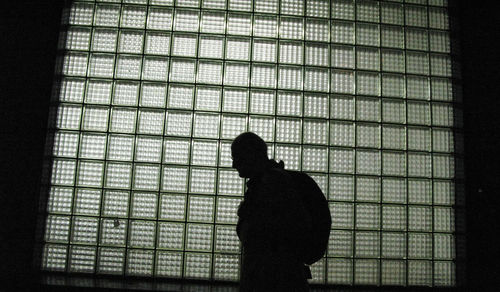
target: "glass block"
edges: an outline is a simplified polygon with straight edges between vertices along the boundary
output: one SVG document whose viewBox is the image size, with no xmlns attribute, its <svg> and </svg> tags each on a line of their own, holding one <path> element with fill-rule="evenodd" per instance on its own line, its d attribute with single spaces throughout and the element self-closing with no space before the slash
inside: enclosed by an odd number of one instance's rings
<svg viewBox="0 0 500 292">
<path fill-rule="evenodd" d="M 51 187 L 49 193 L 47 205 L 47 212 L 52 213 L 71 213 L 73 194 L 73 188 L 59 187 Z"/>
<path fill-rule="evenodd" d="M 408 209 L 408 226 L 409 230 L 414 231 L 426 231 L 430 232 L 432 229 L 432 208 L 423 206 L 410 206 Z"/>
<path fill-rule="evenodd" d="M 380 229 L 380 206 L 373 204 L 356 204 L 356 229 L 365 229 L 376 230 Z M 378 255 L 379 251 L 379 234 L 374 232 L 367 233 L 356 232 L 356 256 L 365 256 L 372 257 Z M 365 242 L 368 236 L 370 242 Z"/>
<path fill-rule="evenodd" d="M 454 209 L 453 209 L 449 207 L 435 207 L 434 210 L 434 231 L 443 232 L 452 232 L 455 230 L 454 215 L 455 214 Z"/>
<path fill-rule="evenodd" d="M 105 54 L 99 54 L 95 53 L 90 56 L 89 67 L 89 76 L 92 77 L 113 78 L 114 63 L 114 59 L 115 60 L 113 55 Z"/>
<path fill-rule="evenodd" d="M 170 34 L 158 32 L 147 32 L 146 34 L 145 45 L 144 50 L 146 54 L 151 55 L 168 55 L 170 50 Z"/>
<path fill-rule="evenodd" d="M 199 61 L 198 65 L 197 78 L 197 83 L 217 84 L 221 85 L 222 81 L 222 70 L 223 66 L 222 62 Z"/>
<path fill-rule="evenodd" d="M 204 140 L 193 140 L 192 147 L 191 164 L 195 165 L 210 166 L 216 166 L 217 160 L 218 141 Z M 176 146 L 180 144 L 178 142 Z"/>
<path fill-rule="evenodd" d="M 85 79 L 65 78 L 63 77 L 58 85 L 54 85 L 54 91 L 53 99 L 63 102 L 82 102 L 83 100 L 85 89 Z M 60 108 L 66 105 L 62 104 L 58 106 Z"/>
<path fill-rule="evenodd" d="M 174 28 L 175 31 L 189 31 L 196 32 L 198 31 L 199 21 L 199 12 L 195 10 L 180 9 L 176 9 L 175 11 Z"/>
<path fill-rule="evenodd" d="M 404 126 L 394 126 L 384 125 L 382 128 L 382 147 L 385 148 L 391 149 L 406 150 L 406 132 Z"/>
<path fill-rule="evenodd" d="M 216 254 L 214 258 L 214 279 L 220 280 L 231 281 L 236 281 L 239 279 L 240 269 L 240 256 L 231 254 Z"/>
<path fill-rule="evenodd" d="M 228 2 L 229 8 L 229 10 L 233 10 L 250 11 L 252 10 L 252 1 L 250 0 L 229 0 Z"/>
<path fill-rule="evenodd" d="M 383 152 L 382 157 L 382 162 L 383 166 L 382 173 L 383 175 L 398 176 L 406 176 L 406 157 L 405 153 L 401 152 Z"/>
<path fill-rule="evenodd" d="M 218 195 L 230 195 L 241 196 L 243 193 L 243 183 L 242 185 L 243 180 L 239 177 L 237 171 L 229 169 L 220 169 L 218 175 Z"/>
<path fill-rule="evenodd" d="M 42 269 L 52 271 L 66 271 L 66 261 L 68 249 L 68 245 L 45 244 L 43 249 L 42 262 Z"/>
<path fill-rule="evenodd" d="M 429 128 L 421 127 L 408 127 L 408 149 L 411 150 L 430 151 L 431 147 L 431 136 L 430 130 Z"/>
<path fill-rule="evenodd" d="M 140 165 L 136 164 L 134 168 L 133 187 L 134 189 L 147 190 L 157 190 L 159 187 L 160 181 L 159 183 L 160 177 L 159 179 L 160 173 L 160 169 L 159 165 Z"/>
<path fill-rule="evenodd" d="M 138 119 L 137 132 L 140 134 L 162 135 L 163 133 L 165 116 L 165 112 L 161 110 L 151 110 L 139 109 Z"/>
<path fill-rule="evenodd" d="M 69 256 L 68 260 L 69 264 L 69 269 L 71 272 L 90 273 L 94 273 L 94 266 L 96 258 L 96 247 L 72 246 L 69 252 Z"/>
<path fill-rule="evenodd" d="M 375 202 L 380 202 L 381 193 L 380 187 L 381 183 L 379 177 L 374 177 L 356 176 L 356 201 Z"/>
<path fill-rule="evenodd" d="M 408 181 L 408 197 L 409 203 L 424 204 L 431 204 L 432 191 L 431 188 L 431 182 L 428 180 L 416 179 L 412 179 Z"/>
<path fill-rule="evenodd" d="M 380 54 L 378 49 L 372 48 L 362 47 L 358 47 L 356 51 L 356 65 L 357 69 L 371 70 L 375 71 L 379 71 L 380 69 Z"/>
<path fill-rule="evenodd" d="M 411 124 L 426 125 L 430 125 L 430 104 L 426 102 L 409 102 L 411 101 L 407 102 L 407 113 L 408 123 Z"/>
<path fill-rule="evenodd" d="M 243 35 L 247 36 L 251 34 L 252 26 L 252 18 L 251 20 L 252 15 L 251 14 L 229 13 L 228 12 L 227 21 L 227 34 L 236 35 Z"/>
<path fill-rule="evenodd" d="M 355 42 L 355 38 L 354 23 L 352 22 L 336 21 L 332 21 L 331 28 L 331 41 L 335 43 L 339 43 L 354 44 Z"/>
<path fill-rule="evenodd" d="M 199 0 L 186 0 L 184 1 L 177 1 L 180 3 L 175 3 L 179 6 L 184 7 L 199 7 L 201 1 Z"/>
<path fill-rule="evenodd" d="M 352 203 L 330 202 L 329 206 L 332 217 L 332 228 L 354 229 L 354 206 Z"/>
<path fill-rule="evenodd" d="M 117 191 L 105 190 L 104 192 L 103 205 L 101 211 L 103 216 L 120 217 L 126 217 L 128 213 L 129 195 L 129 191 Z"/>
<path fill-rule="evenodd" d="M 355 113 L 354 105 L 355 105 L 354 101 L 354 97 L 348 96 L 341 96 L 333 95 L 330 100 L 330 118 L 339 119 L 344 119 L 353 120 Z"/>
<path fill-rule="evenodd" d="M 382 235 L 382 256 L 385 258 L 397 258 L 402 259 L 406 258 L 406 233 L 384 232 Z M 401 218 L 393 218 L 391 213 L 386 214 L 392 219 L 389 220 L 397 220 Z M 403 223 L 403 224 L 407 223 L 405 218 Z M 385 222 L 385 216 L 384 219 Z M 384 211 L 385 213 L 385 208 Z"/>
<path fill-rule="evenodd" d="M 377 1 L 367 0 L 363 0 L 361 1 L 357 1 L 356 4 L 356 20 L 359 21 L 370 22 L 374 22 L 378 23 L 380 21 L 379 18 L 379 4 Z"/>
<path fill-rule="evenodd" d="M 228 115 L 224 114 L 222 117 L 221 134 L 221 138 L 226 139 L 233 139 L 240 134 L 246 131 L 247 125 L 247 117 L 242 115 Z"/>
<path fill-rule="evenodd" d="M 314 284 L 324 283 L 326 281 L 325 277 L 326 273 L 326 260 L 327 259 L 323 258 L 312 265 L 311 264 L 310 270 L 311 268 L 311 274 L 314 280 L 311 280 L 311 283 Z"/>
<path fill-rule="evenodd" d="M 70 217 L 66 216 L 52 215 L 48 215 L 46 220 L 45 227 L 45 233 L 44 240 L 50 242 L 68 242 L 70 231 Z"/>
<path fill-rule="evenodd" d="M 432 124 L 434 125 L 448 127 L 453 127 L 454 125 L 454 110 L 452 105 L 451 104 L 441 103 L 433 103 L 432 106 Z"/>
<path fill-rule="evenodd" d="M 280 58 L 279 61 L 281 63 L 302 64 L 303 62 L 303 54 L 304 50 L 302 44 L 297 42 L 289 42 L 281 41 L 280 44 L 279 54 Z"/>
<path fill-rule="evenodd" d="M 427 77 L 415 76 L 407 76 L 407 98 L 416 99 L 429 100 L 430 96 L 430 87 L 429 80 Z"/>
<path fill-rule="evenodd" d="M 122 7 L 121 16 L 121 26 L 123 27 L 136 28 L 144 28 L 146 23 L 146 16 L 147 12 L 145 7 L 137 6 L 129 6 L 127 5 Z"/>
<path fill-rule="evenodd" d="M 379 175 L 381 171 L 381 156 L 379 151 L 365 150 L 358 150 L 356 153 L 356 172 L 360 174 L 366 174 Z"/>
<path fill-rule="evenodd" d="M 429 154 L 423 153 L 408 153 L 408 175 L 410 176 L 425 177 L 430 177 L 431 175 L 431 157 Z"/>
<path fill-rule="evenodd" d="M 187 220 L 191 222 L 207 222 L 209 223 L 214 221 L 214 198 L 206 196 L 189 196 L 189 200 L 187 212 Z"/>
<path fill-rule="evenodd" d="M 380 276 L 379 277 L 380 272 L 379 265 L 379 260 L 363 259 L 356 259 L 354 266 L 355 275 L 355 279 L 354 283 L 358 285 L 378 285 Z"/>
<path fill-rule="evenodd" d="M 137 136 L 135 154 L 135 161 L 145 162 L 160 163 L 161 161 L 162 145 L 163 141 L 161 137 L 155 137 Z"/>
<path fill-rule="evenodd" d="M 90 106 L 86 106 L 84 110 L 83 116 L 83 120 L 82 129 L 92 131 L 107 131 L 107 125 L 109 108 L 105 107 Z"/>
<path fill-rule="evenodd" d="M 134 192 L 132 196 L 131 207 L 131 217 L 140 218 L 156 219 L 157 209 L 157 194 L 153 193 Z"/>
<path fill-rule="evenodd" d="M 142 53 L 144 38 L 144 31 L 128 30 L 120 30 L 118 41 L 118 53 L 127 53 L 140 54 Z"/>
<path fill-rule="evenodd" d="M 168 8 L 150 7 L 148 13 L 147 25 L 147 29 L 162 30 L 171 30 L 172 24 L 172 9 Z"/>
<path fill-rule="evenodd" d="M 188 59 L 172 59 L 171 62 L 170 81 L 181 82 L 194 83 L 195 79 L 196 69 L 196 61 Z"/>
<path fill-rule="evenodd" d="M 181 223 L 167 222 L 158 222 L 158 232 L 157 247 L 162 248 L 173 249 L 178 250 L 182 250 L 184 241 L 184 230 L 185 224 Z"/>
<path fill-rule="evenodd" d="M 109 135 L 108 149 L 107 155 L 107 159 L 114 160 L 120 160 L 131 161 L 133 157 L 134 136 L 117 135 Z"/>
<path fill-rule="evenodd" d="M 452 130 L 451 129 L 443 128 L 434 128 L 432 131 L 433 144 L 432 147 L 433 151 L 445 152 L 450 153 L 454 152 L 454 134 Z"/>
<path fill-rule="evenodd" d="M 432 286 L 432 261 L 408 261 L 408 284 L 415 286 Z"/>
<path fill-rule="evenodd" d="M 380 45 L 380 29 L 378 24 L 357 23 L 356 28 L 356 45 L 378 46 Z"/>
<path fill-rule="evenodd" d="M 251 86 L 256 87 L 276 88 L 276 66 L 272 65 L 257 64 L 253 64 L 252 67 Z"/>
<path fill-rule="evenodd" d="M 89 215 L 98 216 L 100 212 L 101 196 L 101 191 L 93 189 L 76 189 L 76 192 L 74 204 L 74 208 L 73 210 L 74 214 L 85 215 Z"/>
<path fill-rule="evenodd" d="M 109 104 L 111 97 L 112 85 L 111 81 L 97 80 L 88 80 L 87 87 L 85 99 L 85 103 L 90 104 Z M 111 76 L 113 70 L 111 68 Z"/>
<path fill-rule="evenodd" d="M 354 47 L 350 46 L 331 45 L 331 65 L 334 67 L 338 67 L 349 68 L 354 69 L 355 65 L 355 60 Z"/>
<path fill-rule="evenodd" d="M 390 260 L 382 260 L 382 285 L 401 286 L 406 285 L 406 261 Z"/>
<path fill-rule="evenodd" d="M 76 160 L 68 160 L 54 159 L 52 166 L 52 171 L 51 184 L 66 185 L 73 185 L 75 177 L 76 169 Z"/>
<path fill-rule="evenodd" d="M 267 40 L 255 39 L 253 42 L 252 59 L 253 61 L 264 62 L 272 62 L 272 63 L 276 62 L 276 60 L 277 42 L 272 40 Z"/>
<path fill-rule="evenodd" d="M 302 67 L 280 66 L 279 69 L 279 74 L 278 87 L 281 89 L 298 90 L 302 90 L 303 81 L 302 80 L 303 73 L 302 71 Z"/>
<path fill-rule="evenodd" d="M 402 49 L 404 48 L 404 32 L 403 27 L 397 26 L 387 26 L 383 25 L 380 32 L 381 36 L 381 45 L 382 47 L 386 47 Z"/>
<path fill-rule="evenodd" d="M 203 0 L 202 7 L 204 8 L 221 9 L 225 9 L 226 5 L 225 0 Z"/>
<path fill-rule="evenodd" d="M 71 241 L 73 243 L 81 243 L 93 245 L 97 244 L 98 228 L 98 218 L 80 217 L 74 217 L 72 226 Z"/>
<path fill-rule="evenodd" d="M 382 121 L 384 122 L 397 123 L 404 124 L 406 121 L 406 113 L 405 115 L 406 110 L 405 101 L 387 99 L 383 99 L 382 102 Z"/>
<path fill-rule="evenodd" d="M 219 134 L 219 114 L 203 113 L 195 113 L 194 119 L 193 134 L 194 137 L 207 138 L 218 138 Z"/>
<path fill-rule="evenodd" d="M 223 58 L 224 43 L 224 39 L 220 37 L 202 35 L 201 37 L 200 35 L 198 57 L 203 58 L 214 58 L 219 59 Z"/>
<path fill-rule="evenodd" d="M 227 38 L 226 43 L 226 59 L 235 60 L 250 60 L 250 45 L 251 47 L 250 39 L 246 38 Z"/>
<path fill-rule="evenodd" d="M 304 3 L 301 2 L 303 1 L 297 0 L 285 0 L 280 2 L 280 13 L 285 14 L 299 15 L 303 15 L 304 11 Z"/>
<path fill-rule="evenodd" d="M 310 91 L 316 91 L 329 92 L 329 70 L 320 68 L 311 68 L 305 67 L 305 80 L 304 89 Z"/>
<path fill-rule="evenodd" d="M 354 146 L 354 139 L 355 133 L 354 124 L 349 122 L 336 122 L 332 121 L 330 124 L 330 145 L 337 146 Z"/>
<path fill-rule="evenodd" d="M 352 149 L 332 148 L 330 150 L 330 163 L 329 168 L 330 172 L 345 173 L 354 173 L 354 152 Z"/>
<path fill-rule="evenodd" d="M 76 182 L 78 186 L 101 187 L 103 179 L 103 162 L 97 161 L 80 161 L 79 164 L 77 177 Z"/>
<path fill-rule="evenodd" d="M 237 224 L 237 218 L 235 215 L 241 200 L 240 198 L 228 197 L 217 197 L 216 223 L 220 223 Z M 242 195 L 242 192 L 239 193 Z"/>
<path fill-rule="evenodd" d="M 249 65 L 245 63 L 225 63 L 225 69 L 224 84 L 229 85 L 238 86 L 242 86 L 247 87 L 249 84 Z"/>
<path fill-rule="evenodd" d="M 125 246 L 126 242 L 127 232 L 127 220 L 123 219 L 102 218 L 100 224 L 100 245 L 123 246 Z"/>
<path fill-rule="evenodd" d="M 456 284 L 456 278 L 455 280 L 456 270 L 455 263 L 451 261 L 441 261 L 439 262 L 434 262 L 434 273 L 433 277 L 434 283 L 437 286 L 455 286 Z"/>
<path fill-rule="evenodd" d="M 382 70 L 384 71 L 395 72 L 404 73 L 405 71 L 405 58 L 404 51 L 399 50 L 395 50 L 385 49 L 386 50 L 382 50 Z"/>
<path fill-rule="evenodd" d="M 223 12 L 207 11 L 203 11 L 201 15 L 201 18 L 200 31 L 206 33 L 218 33 L 223 34 L 225 30 L 225 13 Z"/>
<path fill-rule="evenodd" d="M 421 52 L 410 51 L 406 51 L 406 67 L 407 73 L 412 74 L 430 75 L 429 74 L 429 54 Z"/>
<path fill-rule="evenodd" d="M 198 86 L 196 89 L 196 95 L 195 108 L 196 110 L 213 111 L 219 111 L 221 102 L 222 89 L 217 87 L 206 87 Z"/>
<path fill-rule="evenodd" d="M 332 92 L 339 93 L 350 94 L 354 94 L 355 84 L 355 78 L 354 73 L 353 71 L 339 70 L 332 70 L 331 76 L 332 88 Z"/>
<path fill-rule="evenodd" d="M 451 46 L 450 33 L 447 31 L 439 31 L 431 30 L 433 31 L 429 31 L 429 35 L 430 51 L 438 52 L 443 53 L 450 53 L 451 51 Z"/>
<path fill-rule="evenodd" d="M 183 85 L 175 84 L 169 84 L 168 104 L 168 108 L 189 109 L 193 108 L 194 92 L 194 86 Z"/>
<path fill-rule="evenodd" d="M 161 197 L 160 202 L 159 219 L 163 219 L 175 221 L 184 221 L 185 219 L 186 207 L 186 203 L 187 199 L 186 195 L 180 194 L 162 194 Z M 178 249 L 182 248 L 182 240 L 179 246 L 178 244 Z M 175 227 L 176 230 L 181 227 Z M 183 223 L 182 225 L 181 225 L 183 230 Z M 180 237 L 181 241 L 183 237 Z M 166 226 L 171 226 L 167 224 Z"/>
<path fill-rule="evenodd" d="M 286 161 L 287 165 L 286 164 L 286 169 L 295 170 L 300 170 L 301 164 L 300 166 L 301 160 L 301 151 L 300 146 L 290 145 L 276 145 L 275 154 L 275 155 L 274 159 L 278 161 L 281 160 Z"/>
<path fill-rule="evenodd" d="M 63 75 L 70 76 L 85 76 L 87 71 L 88 59 L 88 53 L 67 52 L 63 58 L 62 70 Z"/>
<path fill-rule="evenodd" d="M 106 274 L 110 274 L 121 275 L 124 269 L 125 255 L 125 249 L 119 248 L 104 247 L 100 247 L 98 253 L 98 260 L 97 269 L 98 273 Z"/>
<path fill-rule="evenodd" d="M 305 39 L 311 41 L 318 41 L 329 42 L 330 40 L 330 25 L 328 20 L 314 19 L 308 19 L 310 18 L 306 19 Z"/>
<path fill-rule="evenodd" d="M 427 8 L 424 6 L 405 5 L 405 24 L 409 26 L 412 26 L 427 27 L 428 23 L 427 14 Z"/>
<path fill-rule="evenodd" d="M 120 5 L 97 4 L 95 10 L 95 17 L 94 24 L 97 26 L 106 26 L 117 27 L 119 23 L 120 15 Z M 73 24 L 77 24 L 79 23 L 75 23 Z"/>
<path fill-rule="evenodd" d="M 433 7 L 429 7 L 429 27 L 432 28 L 444 30 L 448 30 L 450 28 L 448 12 L 446 8 Z"/>
<path fill-rule="evenodd" d="M 353 236 L 352 231 L 338 230 L 331 230 L 330 235 L 328 249 L 328 256 L 351 257 L 353 253 L 352 244 L 353 240 Z M 329 257 L 328 261 L 332 260 Z"/>
<path fill-rule="evenodd" d="M 433 196 L 434 204 L 449 205 L 453 204 L 453 203 L 455 199 L 455 185 L 453 182 L 449 181 L 439 181 L 435 180 L 434 182 L 433 180 Z"/>
<path fill-rule="evenodd" d="M 141 73 L 141 57 L 136 56 L 122 55 L 118 55 L 116 68 L 115 77 L 119 78 L 128 79 L 140 79 Z"/>
<path fill-rule="evenodd" d="M 172 41 L 172 50 L 171 55 L 177 56 L 196 57 L 196 54 L 198 39 L 196 35 L 188 34 L 174 34 Z"/>
<path fill-rule="evenodd" d="M 324 145 L 328 144 L 328 125 L 326 120 L 304 120 L 303 125 L 303 143 L 310 144 L 324 144 Z"/>
<path fill-rule="evenodd" d="M 153 270 L 154 255 L 154 251 L 150 250 L 139 250 L 129 249 L 128 252 L 127 258 L 126 275 L 133 275 L 152 276 Z"/>
<path fill-rule="evenodd" d="M 329 1 L 323 0 L 311 0 L 306 2 L 306 16 L 312 16 L 317 17 L 328 18 L 330 9 L 329 4 L 330 6 Z"/>
<path fill-rule="evenodd" d="M 139 105 L 145 107 L 152 107 L 163 108 L 165 105 L 165 101 L 167 94 L 167 88 L 165 84 L 161 83 L 150 83 L 146 82 L 142 84 L 141 95 Z"/>
<path fill-rule="evenodd" d="M 128 240 L 128 245 L 132 247 L 150 248 L 154 247 L 155 240 L 155 236 L 156 222 L 152 221 L 132 220 L 130 222 Z"/>
<path fill-rule="evenodd" d="M 254 15 L 253 28 L 253 32 L 254 36 L 263 37 L 277 37 L 278 31 L 278 24 L 277 17 L 275 16 Z"/>
<path fill-rule="evenodd" d="M 384 23 L 399 25 L 403 25 L 404 15 L 403 9 L 403 5 L 402 4 L 394 3 L 382 3 L 380 4 L 381 16 L 381 22 Z"/>
<path fill-rule="evenodd" d="M 197 279 L 206 279 L 210 277 L 211 269 L 212 265 L 211 260 L 212 257 L 211 254 L 201 253 L 185 253 L 184 264 L 184 275 L 186 278 Z"/>
<path fill-rule="evenodd" d="M 382 210 L 383 221 L 382 226 L 383 230 L 406 231 L 407 227 L 407 221 L 406 206 L 402 205 L 383 205 Z M 406 251 L 404 246 L 400 248 L 403 250 L 395 250 L 388 247 L 387 252 L 389 254 L 384 254 L 384 256 L 393 255 L 390 257 L 395 257 L 404 258 Z M 405 241 L 405 237 L 401 234 L 397 234 L 390 237 L 397 237 L 400 241 Z M 402 244 L 401 242 L 398 244 Z"/>
<path fill-rule="evenodd" d="M 399 203 L 404 204 L 407 200 L 407 184 L 405 179 L 391 178 L 382 178 L 382 196 L 383 202 L 394 203 Z"/>
<path fill-rule="evenodd" d="M 434 236 L 434 257 L 437 259 L 448 259 L 448 260 L 452 259 L 456 256 L 455 243 L 455 237 L 451 234 L 447 234 L 435 233 Z"/>
<path fill-rule="evenodd" d="M 356 101 L 356 117 L 358 120 L 373 121 L 380 121 L 380 99 L 374 98 L 370 98 L 358 97 Z"/>
<path fill-rule="evenodd" d="M 257 90 L 252 90 L 250 94 L 250 112 L 257 114 L 274 114 L 275 98 L 275 91 Z"/>
<path fill-rule="evenodd" d="M 433 100 L 450 101 L 454 100 L 453 99 L 453 86 L 451 80 L 443 78 L 431 78 L 431 96 Z"/>
<path fill-rule="evenodd" d="M 166 81 L 168 74 L 168 59 L 164 58 L 156 57 L 145 57 L 143 64 L 142 78 L 146 80 L 161 81 Z"/>
<path fill-rule="evenodd" d="M 110 52 L 116 52 L 116 41 L 118 33 L 118 30 L 113 29 L 101 28 L 96 28 L 93 33 L 93 37 L 91 46 L 93 51 Z"/>
<path fill-rule="evenodd" d="M 138 82 L 128 81 L 116 81 L 114 89 L 113 102 L 114 105 L 119 105 L 132 106 L 136 105 L 139 95 L 140 84 Z"/>
<path fill-rule="evenodd" d="M 286 17 L 284 16 L 280 18 L 280 26 L 279 28 L 280 38 L 293 39 L 300 40 L 304 38 L 304 27 L 303 20 L 302 18 L 290 17 Z"/>
<path fill-rule="evenodd" d="M 446 178 L 450 179 L 455 177 L 455 160 L 452 156 L 448 155 L 434 154 L 432 159 L 433 167 L 433 176 L 435 177 L 442 178 Z"/>
<path fill-rule="evenodd" d="M 407 28 L 406 31 L 406 47 L 407 49 L 416 50 L 424 50 L 424 51 L 429 49 L 428 45 L 429 43 L 428 34 L 427 30 L 412 28 Z"/>
<path fill-rule="evenodd" d="M 380 126 L 375 124 L 356 124 L 356 146 L 362 147 L 366 147 L 379 148 L 380 146 Z"/>
<path fill-rule="evenodd" d="M 191 134 L 192 117 L 192 113 L 188 112 L 175 111 L 171 110 L 167 112 L 166 125 L 165 134 L 173 136 L 185 136 L 189 137 Z"/>
<path fill-rule="evenodd" d="M 302 171 L 309 171 L 326 172 L 328 165 L 328 151 L 326 147 L 316 147 L 304 146 L 302 156 Z"/>
<path fill-rule="evenodd" d="M 376 73 L 366 72 L 356 72 L 356 93 L 361 95 L 365 95 L 380 96 L 381 92 L 380 85 L 380 74 Z"/>
<path fill-rule="evenodd" d="M 156 263 L 156 267 L 155 271 L 157 276 L 166 277 L 180 278 L 182 276 L 183 262 L 183 252 L 163 251 L 157 251 Z"/>
<path fill-rule="evenodd" d="M 301 132 L 301 123 L 300 119 L 282 118 L 278 118 L 276 122 L 276 141 L 281 142 L 300 143 L 302 137 Z"/>
<path fill-rule="evenodd" d="M 336 258 L 328 258 L 327 261 L 328 266 L 327 267 L 328 274 L 327 275 L 328 283 L 337 284 L 353 285 L 353 264 L 352 259 Z"/>
<path fill-rule="evenodd" d="M 186 229 L 186 249 L 192 251 L 211 251 L 212 247 L 213 225 L 203 224 L 194 224 L 188 223 Z"/>
<path fill-rule="evenodd" d="M 207 194 L 215 194 L 215 185 L 216 173 L 215 169 L 201 168 L 192 168 L 190 172 L 190 192 L 194 193 Z"/>
</svg>

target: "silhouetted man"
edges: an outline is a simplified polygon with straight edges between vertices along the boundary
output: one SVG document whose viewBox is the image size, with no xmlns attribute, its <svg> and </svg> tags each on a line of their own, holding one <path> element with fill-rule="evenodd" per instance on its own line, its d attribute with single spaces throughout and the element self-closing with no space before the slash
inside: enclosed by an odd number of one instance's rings
<svg viewBox="0 0 500 292">
<path fill-rule="evenodd" d="M 309 291 L 307 280 L 307 274 L 299 254 L 301 238 L 305 233 L 306 224 L 310 219 L 299 198 L 290 174 L 285 171 L 283 162 L 278 163 L 267 158 L 267 145 L 260 137 L 253 133 L 247 132 L 236 137 L 231 146 L 233 166 L 238 172 L 240 177 L 248 178 L 247 189 L 238 210 L 238 217 L 237 234 L 243 246 L 243 254 L 242 271 L 240 283 L 240 291 L 244 292 L 251 291 L 259 292 L 270 291 Z"/>
</svg>

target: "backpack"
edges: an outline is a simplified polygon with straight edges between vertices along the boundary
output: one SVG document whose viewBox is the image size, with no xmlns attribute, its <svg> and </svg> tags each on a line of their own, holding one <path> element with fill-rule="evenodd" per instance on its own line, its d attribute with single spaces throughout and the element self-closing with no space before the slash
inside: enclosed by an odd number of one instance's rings
<svg viewBox="0 0 500 292">
<path fill-rule="evenodd" d="M 286 170 L 291 176 L 297 188 L 299 195 L 304 206 L 311 219 L 310 232 L 303 237 L 300 245 L 302 246 L 302 259 L 305 264 L 310 265 L 321 259 L 324 255 L 328 246 L 331 224 L 332 223 L 330 210 L 324 194 L 314 180 L 308 175 L 304 173 L 296 171 Z"/>
</svg>

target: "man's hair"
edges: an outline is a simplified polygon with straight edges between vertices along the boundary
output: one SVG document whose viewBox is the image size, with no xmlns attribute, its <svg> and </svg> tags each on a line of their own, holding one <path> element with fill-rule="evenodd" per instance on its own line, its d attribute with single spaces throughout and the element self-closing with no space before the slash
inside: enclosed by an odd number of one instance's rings
<svg viewBox="0 0 500 292">
<path fill-rule="evenodd" d="M 249 151 L 259 156 L 263 156 L 267 157 L 267 145 L 261 137 L 252 132 L 244 132 L 236 137 L 232 143 L 231 148 L 233 150 L 238 150 Z"/>
</svg>

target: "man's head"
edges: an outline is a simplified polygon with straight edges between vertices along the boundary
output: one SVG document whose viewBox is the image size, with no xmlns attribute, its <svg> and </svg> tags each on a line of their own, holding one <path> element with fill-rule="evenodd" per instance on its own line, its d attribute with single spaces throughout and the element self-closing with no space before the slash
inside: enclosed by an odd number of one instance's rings
<svg viewBox="0 0 500 292">
<path fill-rule="evenodd" d="M 238 172 L 240 177 L 251 178 L 259 174 L 263 169 L 268 161 L 267 152 L 267 145 L 259 136 L 251 132 L 245 132 L 235 138 L 231 146 L 231 150 L 233 162 L 232 165 Z"/>
</svg>

